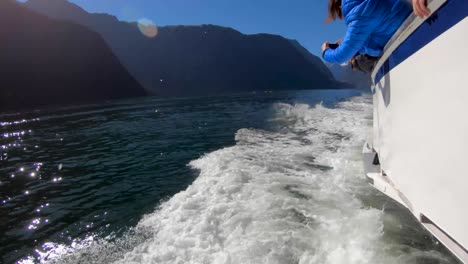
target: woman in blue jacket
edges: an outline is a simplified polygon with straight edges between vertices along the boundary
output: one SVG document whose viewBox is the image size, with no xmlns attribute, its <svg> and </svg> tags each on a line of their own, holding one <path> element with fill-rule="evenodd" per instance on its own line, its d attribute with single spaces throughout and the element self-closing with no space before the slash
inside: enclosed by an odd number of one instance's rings
<svg viewBox="0 0 468 264">
<path fill-rule="evenodd" d="M 372 57 L 377 57 L 381 56 L 385 45 L 412 11 L 410 4 L 404 0 L 329 0 L 329 13 L 328 20 L 343 19 L 348 27 L 346 34 L 339 46 L 335 49 L 331 49 L 328 42 L 325 42 L 322 47 L 323 55 L 324 60 L 331 63 L 343 63 L 348 61 L 357 54 L 366 54 Z"/>
</svg>

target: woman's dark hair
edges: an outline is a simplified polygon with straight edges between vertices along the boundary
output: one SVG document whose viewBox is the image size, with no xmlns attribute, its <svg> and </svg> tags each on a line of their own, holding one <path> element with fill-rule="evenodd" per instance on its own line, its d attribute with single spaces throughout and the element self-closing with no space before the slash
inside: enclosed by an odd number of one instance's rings
<svg viewBox="0 0 468 264">
<path fill-rule="evenodd" d="M 328 16 L 326 21 L 327 23 L 336 20 L 337 18 L 342 19 L 343 19 L 342 8 L 341 9 L 342 1 L 343 0 L 329 0 L 328 5 Z"/>
</svg>

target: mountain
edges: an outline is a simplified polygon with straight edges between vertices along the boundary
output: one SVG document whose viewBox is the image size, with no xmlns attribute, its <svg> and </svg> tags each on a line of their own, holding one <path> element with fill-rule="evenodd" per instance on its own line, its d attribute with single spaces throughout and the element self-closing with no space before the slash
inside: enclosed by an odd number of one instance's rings
<svg viewBox="0 0 468 264">
<path fill-rule="evenodd" d="M 343 87 L 342 83 L 336 81 L 320 59 L 312 55 L 298 43 L 279 36 L 267 34 L 245 35 L 233 29 L 211 25 L 191 26 L 166 26 L 153 29 L 157 35 L 153 38 L 145 36 L 140 30 L 138 23 L 123 22 L 112 16 L 105 14 L 90 14 L 78 6 L 65 0 L 30 0 L 24 5 L 35 11 L 57 19 L 72 21 L 85 26 L 101 34 L 128 70 L 152 93 L 163 95 L 197 95 L 218 92 L 289 89 L 318 89 Z"/>
<path fill-rule="evenodd" d="M 371 79 L 369 74 L 352 69 L 350 63 L 340 65 L 338 64 L 331 64 L 327 63 L 326 65 L 332 73 L 335 79 L 342 82 L 346 83 L 351 84 L 352 87 L 363 90 L 370 90 L 371 84 Z"/>
<path fill-rule="evenodd" d="M 318 72 L 320 73 L 327 78 L 332 79 L 336 78 L 334 76 L 327 65 L 318 57 L 313 55 L 296 40 L 289 40 L 291 44 L 295 47 L 297 51 L 299 51 L 306 60 L 315 65 L 316 65 Z"/>
<path fill-rule="evenodd" d="M 0 57 L 0 110 L 12 110 L 45 106 L 121 98 L 145 95 L 145 91 L 137 81 L 132 77 L 120 63 L 111 50 L 98 34 L 82 26 L 68 22 L 59 22 L 31 11 L 21 6 L 13 0 L 1 0 L 0 5 Z"/>
</svg>

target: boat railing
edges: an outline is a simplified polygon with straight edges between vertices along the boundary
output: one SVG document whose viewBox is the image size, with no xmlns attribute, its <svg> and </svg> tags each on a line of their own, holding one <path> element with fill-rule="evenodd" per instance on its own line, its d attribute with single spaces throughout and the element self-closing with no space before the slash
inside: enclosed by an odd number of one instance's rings
<svg viewBox="0 0 468 264">
<path fill-rule="evenodd" d="M 384 64 L 391 55 L 411 34 L 425 22 L 428 17 L 422 18 L 416 16 L 413 12 L 405 21 L 400 27 L 397 31 L 387 43 L 384 49 L 383 55 L 381 57 L 378 61 L 372 73 L 372 79 L 375 85 L 375 79 L 377 74 L 379 70 Z M 427 6 L 431 11 L 431 15 L 439 9 L 447 0 L 428 0 Z"/>
</svg>

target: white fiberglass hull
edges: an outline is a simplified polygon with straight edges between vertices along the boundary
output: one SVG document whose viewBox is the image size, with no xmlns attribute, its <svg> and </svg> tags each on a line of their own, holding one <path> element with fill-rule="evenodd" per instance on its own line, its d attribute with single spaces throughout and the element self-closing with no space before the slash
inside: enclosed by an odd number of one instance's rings
<svg viewBox="0 0 468 264">
<path fill-rule="evenodd" d="M 418 18 L 410 17 L 387 46 L 384 55 L 377 65 L 373 77 L 376 85 L 373 89 L 374 111 L 374 121 L 372 137 L 364 147 L 367 175 L 376 188 L 393 198 L 408 208 L 422 224 L 453 252 L 463 262 L 468 263 L 468 255 L 466 249 L 468 245 L 468 172 L 466 166 L 468 162 L 468 35 L 467 2 L 463 0 L 435 1 L 430 2 L 431 10 L 439 9 L 431 20 L 424 22 Z"/>
</svg>

